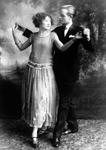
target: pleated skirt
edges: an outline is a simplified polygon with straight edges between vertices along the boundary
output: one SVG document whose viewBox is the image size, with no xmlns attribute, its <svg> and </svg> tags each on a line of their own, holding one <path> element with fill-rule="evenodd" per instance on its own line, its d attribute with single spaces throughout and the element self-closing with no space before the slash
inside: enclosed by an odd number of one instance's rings
<svg viewBox="0 0 106 150">
<path fill-rule="evenodd" d="M 40 128 L 43 126 L 52 126 L 56 121 L 56 100 L 57 94 L 55 78 L 52 67 L 52 64 L 46 63 L 48 64 L 37 64 L 30 61 L 29 61 L 27 65 L 25 70 L 23 79 L 22 84 L 22 119 L 23 119 L 32 127 L 36 127 Z"/>
</svg>

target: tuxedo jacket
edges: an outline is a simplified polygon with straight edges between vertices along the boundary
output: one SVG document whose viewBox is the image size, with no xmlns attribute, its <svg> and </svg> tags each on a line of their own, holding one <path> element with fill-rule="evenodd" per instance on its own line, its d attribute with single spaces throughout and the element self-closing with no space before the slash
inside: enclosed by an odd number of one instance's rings
<svg viewBox="0 0 106 150">
<path fill-rule="evenodd" d="M 83 35 L 83 38 L 81 39 L 76 40 L 66 51 L 62 52 L 54 45 L 55 52 L 54 59 L 54 66 L 55 74 L 59 77 L 57 78 L 62 78 L 68 80 L 73 80 L 75 81 L 79 79 L 79 71 L 80 67 L 79 56 L 79 49 L 80 51 L 79 47 L 81 43 L 84 48 L 84 50 L 86 50 L 91 52 L 95 51 L 94 50 L 91 40 L 89 41 L 87 41 L 87 37 Z M 73 35 L 77 34 L 76 33 L 81 31 L 83 34 L 83 31 L 84 29 L 78 26 L 73 25 L 69 28 L 68 32 L 64 38 L 64 27 L 62 26 L 60 26 L 54 29 L 54 32 L 56 32 L 60 40 L 63 44 L 67 43 L 71 38 L 68 36 Z"/>
<path fill-rule="evenodd" d="M 78 52 L 79 48 L 79 46 L 81 43 L 85 50 L 92 52 L 94 51 L 93 45 L 92 45 L 91 41 L 87 41 L 86 35 L 82 37 L 84 38 L 76 40 L 67 50 L 63 52 L 58 49 L 55 45 L 54 43 L 53 48 L 53 66 L 56 77 L 63 79 L 70 80 L 78 80 L 79 76 L 79 66 L 80 68 Z M 78 26 L 72 25 L 69 29 L 65 37 L 64 36 L 64 27 L 62 26 L 56 27 L 53 31 L 57 33 L 58 36 L 60 41 L 64 44 L 71 40 L 70 35 L 74 35 L 78 32 L 80 31 L 83 32 L 83 28 L 82 28 Z M 29 37 L 32 32 L 30 30 L 26 29 L 23 34 L 25 37 L 29 38 Z"/>
</svg>

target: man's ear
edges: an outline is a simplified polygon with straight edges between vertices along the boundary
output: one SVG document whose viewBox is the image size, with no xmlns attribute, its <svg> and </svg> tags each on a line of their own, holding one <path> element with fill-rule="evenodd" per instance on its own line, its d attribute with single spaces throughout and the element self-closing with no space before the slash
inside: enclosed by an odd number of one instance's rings
<svg viewBox="0 0 106 150">
<path fill-rule="evenodd" d="M 70 18 L 73 18 L 73 14 L 72 15 L 71 13 Z"/>
</svg>

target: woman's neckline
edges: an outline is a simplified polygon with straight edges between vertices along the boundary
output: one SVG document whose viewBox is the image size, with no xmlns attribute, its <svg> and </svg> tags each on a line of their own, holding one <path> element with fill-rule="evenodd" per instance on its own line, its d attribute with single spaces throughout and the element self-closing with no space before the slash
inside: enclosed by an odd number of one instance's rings
<svg viewBox="0 0 106 150">
<path fill-rule="evenodd" d="M 47 36 L 51 33 L 49 32 L 45 34 L 39 34 L 39 31 L 37 35 L 38 37 L 42 37 L 42 38 Z"/>
</svg>

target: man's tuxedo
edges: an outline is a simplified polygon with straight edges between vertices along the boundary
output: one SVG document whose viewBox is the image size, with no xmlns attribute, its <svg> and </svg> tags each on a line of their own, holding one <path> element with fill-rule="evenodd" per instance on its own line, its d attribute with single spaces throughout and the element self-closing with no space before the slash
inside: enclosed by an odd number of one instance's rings
<svg viewBox="0 0 106 150">
<path fill-rule="evenodd" d="M 74 81 L 78 80 L 79 76 L 79 65 L 78 48 L 80 44 L 82 44 L 86 50 L 91 51 L 92 53 L 93 49 L 91 43 L 91 41 L 88 42 L 86 36 L 82 39 L 78 40 L 77 39 L 69 49 L 63 52 L 62 52 L 57 48 L 54 46 L 55 51 L 54 58 L 54 68 L 55 68 L 57 72 L 61 74 L 61 79 L 62 77 L 65 78 L 65 76 L 67 80 L 76 80 Z M 69 30 L 68 31 L 67 35 L 64 38 L 64 28 L 65 27 L 61 26 L 56 28 L 55 27 L 54 32 L 56 32 L 61 42 L 64 44 L 70 40 L 72 38 L 68 37 L 71 35 L 75 35 L 75 34 L 80 31 L 83 32 L 83 28 L 82 28 L 78 26 L 71 26 Z"/>
<path fill-rule="evenodd" d="M 69 123 L 68 124 L 68 128 L 74 131 L 74 130 L 78 130 L 78 126 L 77 119 L 74 107 L 72 101 L 72 97 L 75 84 L 75 83 L 79 78 L 79 67 L 80 67 L 78 54 L 79 46 L 81 43 L 85 49 L 91 52 L 93 52 L 93 48 L 91 42 L 92 41 L 87 41 L 87 37 L 83 35 L 83 39 L 80 39 L 76 40 L 68 50 L 62 52 L 57 48 L 54 46 L 55 51 L 54 58 L 54 63 L 53 68 L 54 66 L 54 71 L 58 88 L 60 96 L 59 106 L 58 113 L 57 121 L 56 126 L 55 125 L 53 136 L 54 134 L 54 138 L 60 138 L 65 126 L 65 122 Z M 72 25 L 69 29 L 65 37 L 64 36 L 64 27 L 62 26 L 60 26 L 54 29 L 54 32 L 56 32 L 61 42 L 64 44 L 70 40 L 71 38 L 68 36 L 74 35 L 78 32 L 80 31 L 83 32 L 83 28 L 82 28 L 78 26 L 74 26 Z"/>
</svg>

